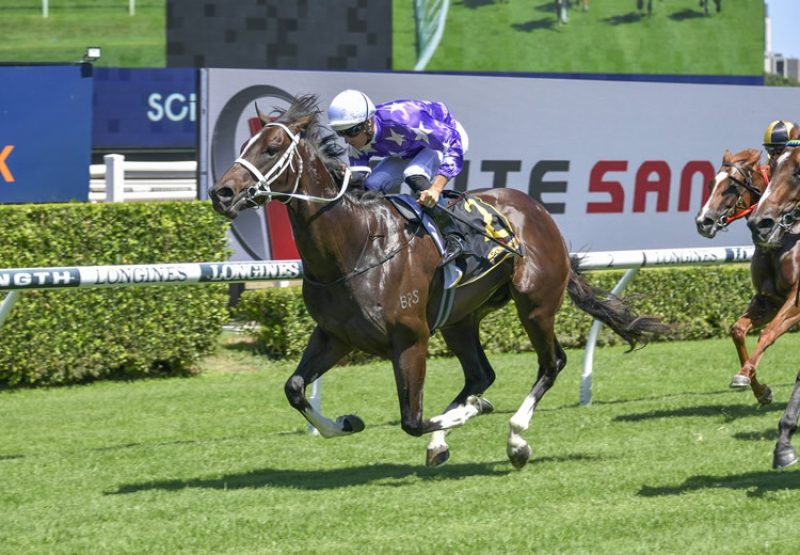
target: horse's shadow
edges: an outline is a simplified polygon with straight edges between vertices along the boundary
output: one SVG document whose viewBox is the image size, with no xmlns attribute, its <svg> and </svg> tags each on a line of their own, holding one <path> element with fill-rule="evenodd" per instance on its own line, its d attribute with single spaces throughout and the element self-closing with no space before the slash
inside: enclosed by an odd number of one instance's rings
<svg viewBox="0 0 800 555">
<path fill-rule="evenodd" d="M 121 485 L 117 490 L 106 492 L 107 495 L 127 494 L 153 490 L 175 491 L 192 488 L 216 489 L 221 490 L 268 488 L 285 488 L 317 491 L 337 489 L 386 481 L 383 485 L 393 486 L 402 485 L 404 478 L 413 477 L 424 480 L 461 479 L 474 476 L 490 477 L 495 476 L 504 476 L 514 471 L 511 467 L 502 468 L 497 466 L 507 464 L 507 460 L 487 463 L 454 464 L 434 469 L 412 465 L 382 464 L 324 470 L 293 470 L 265 468 L 243 473 L 231 474 L 219 477 L 182 480 L 178 479 Z"/>
<path fill-rule="evenodd" d="M 784 471 L 772 471 L 749 472 L 740 474 L 719 476 L 700 475 L 691 477 L 685 480 L 683 484 L 672 486 L 653 487 L 645 486 L 639 490 L 638 495 L 644 497 L 651 497 L 669 495 L 680 495 L 687 492 L 706 489 L 720 489 L 725 488 L 733 490 L 747 490 L 747 497 L 762 497 L 769 492 L 783 490 L 793 490 L 800 489 L 800 472 Z"/>
<path fill-rule="evenodd" d="M 622 422 L 637 422 L 652 419 L 679 417 L 692 417 L 701 416 L 716 417 L 723 416 L 727 422 L 740 418 L 766 412 L 783 412 L 786 404 L 774 403 L 767 406 L 761 407 L 749 404 L 705 405 L 667 410 L 656 410 L 645 412 L 628 414 L 617 416 L 612 420 Z"/>
<path fill-rule="evenodd" d="M 545 18 L 537 20 L 533 20 L 523 23 L 515 23 L 510 26 L 517 31 L 529 33 L 538 30 L 544 30 L 557 31 L 556 26 L 556 22 L 550 18 Z"/>
<path fill-rule="evenodd" d="M 631 24 L 640 22 L 645 16 L 639 13 L 634 12 L 630 12 L 625 14 L 612 16 L 602 19 L 601 21 L 609 25 L 615 26 L 620 25 L 627 24 Z"/>
<path fill-rule="evenodd" d="M 687 9 L 676 12 L 669 15 L 669 19 L 679 22 L 692 19 L 703 18 L 707 17 L 703 12 L 691 9 Z"/>
</svg>

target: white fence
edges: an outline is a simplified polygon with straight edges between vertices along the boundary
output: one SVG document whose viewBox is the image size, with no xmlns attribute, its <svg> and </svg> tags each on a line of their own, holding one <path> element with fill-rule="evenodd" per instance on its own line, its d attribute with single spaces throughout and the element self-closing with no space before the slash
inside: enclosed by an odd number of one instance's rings
<svg viewBox="0 0 800 555">
<path fill-rule="evenodd" d="M 94 164 L 90 166 L 89 200 L 95 202 L 145 201 L 158 200 L 193 200 L 197 198 L 197 161 L 183 161 L 147 162 L 126 161 L 123 155 L 111 154 L 104 157 L 104 164 Z"/>
</svg>

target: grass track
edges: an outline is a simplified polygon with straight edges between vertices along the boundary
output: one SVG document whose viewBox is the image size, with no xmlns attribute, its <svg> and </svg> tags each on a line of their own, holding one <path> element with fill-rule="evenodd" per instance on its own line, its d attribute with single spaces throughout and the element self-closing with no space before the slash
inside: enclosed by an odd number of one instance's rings
<svg viewBox="0 0 800 555">
<path fill-rule="evenodd" d="M 553 0 L 495 2 L 491 0 L 451 0 L 442 41 L 426 69 L 432 71 L 545 72 L 734 75 L 761 75 L 763 71 L 764 29 L 763 6 L 761 2 L 723 0 L 721 13 L 712 12 L 711 17 L 704 17 L 697 0 L 653 0 L 653 16 L 642 15 L 636 8 L 636 0 L 591 0 L 589 11 L 585 12 L 571 5 L 568 25 L 556 24 Z M 413 3 L 406 0 L 393 0 L 393 69 L 411 70 L 415 65 Z"/>
<path fill-rule="evenodd" d="M 425 439 L 408 437 L 400 430 L 393 382 L 388 363 L 341 368 L 324 378 L 323 410 L 330 416 L 354 411 L 365 419 L 368 428 L 361 435 L 329 441 L 306 435 L 304 421 L 287 405 L 281 389 L 294 364 L 268 363 L 237 348 L 227 348 L 204 362 L 205 371 L 197 378 L 102 383 L 65 389 L 0 391 L 0 553 L 373 553 L 795 553 L 800 541 L 795 515 L 800 497 L 800 470 L 772 471 L 770 466 L 775 430 L 793 382 L 800 334 L 784 337 L 765 357 L 760 376 L 774 388 L 776 403 L 758 410 L 749 394 L 731 392 L 726 385 L 736 366 L 734 350 L 727 340 L 652 345 L 629 355 L 619 348 L 600 349 L 595 356 L 595 405 L 589 409 L 577 407 L 581 352 L 569 351 L 571 362 L 537 412 L 527 436 L 535 452 L 527 469 L 515 472 L 505 458 L 507 422 L 532 382 L 531 355 L 492 355 L 499 376 L 489 395 L 498 412 L 475 420 L 449 436 L 453 458 L 439 470 L 424 468 Z M 448 358 L 429 363 L 426 411 L 443 408 L 459 386 L 460 372 Z"/>
</svg>

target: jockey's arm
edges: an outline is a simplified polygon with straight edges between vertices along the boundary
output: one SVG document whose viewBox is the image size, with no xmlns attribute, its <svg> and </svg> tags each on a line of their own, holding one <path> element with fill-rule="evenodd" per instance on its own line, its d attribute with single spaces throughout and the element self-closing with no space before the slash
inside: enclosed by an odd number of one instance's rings
<svg viewBox="0 0 800 555">
<path fill-rule="evenodd" d="M 442 192 L 449 181 L 446 177 L 438 173 L 433 180 L 430 188 L 421 192 L 419 198 L 419 203 L 425 206 L 432 207 L 436 205 Z"/>
</svg>

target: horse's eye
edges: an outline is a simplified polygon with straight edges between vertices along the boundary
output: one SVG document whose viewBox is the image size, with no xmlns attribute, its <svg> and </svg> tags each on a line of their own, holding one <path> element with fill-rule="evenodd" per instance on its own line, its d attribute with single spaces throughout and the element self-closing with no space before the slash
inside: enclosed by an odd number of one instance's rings
<svg viewBox="0 0 800 555">
<path fill-rule="evenodd" d="M 267 147 L 261 153 L 269 156 L 273 156 L 277 153 L 278 149 L 279 148 L 275 145 L 267 145 Z"/>
</svg>

